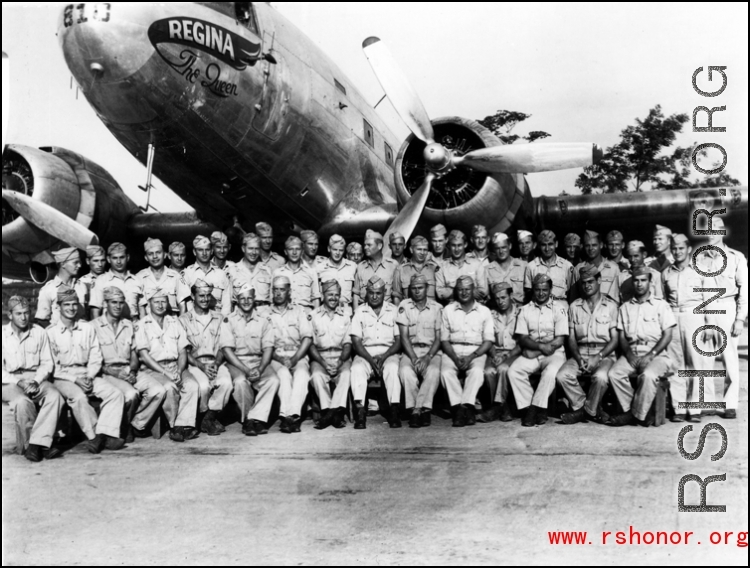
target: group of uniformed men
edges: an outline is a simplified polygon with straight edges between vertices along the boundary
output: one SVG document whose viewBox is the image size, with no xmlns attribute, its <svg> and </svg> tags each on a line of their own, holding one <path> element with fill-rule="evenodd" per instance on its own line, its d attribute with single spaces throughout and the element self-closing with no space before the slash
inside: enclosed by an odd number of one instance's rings
<svg viewBox="0 0 750 568">
<path fill-rule="evenodd" d="M 311 230 L 285 240 L 286 260 L 272 251 L 273 233 L 269 224 L 258 223 L 256 232 L 244 235 L 240 262 L 227 261 L 231 244 L 222 232 L 193 241 L 194 265 L 186 266 L 186 246 L 148 238 L 144 246 L 148 268 L 134 275 L 128 271 L 129 251 L 120 243 L 85 250 L 89 273 L 78 279 L 81 263 L 79 250 L 70 247 L 54 253 L 59 273 L 40 290 L 34 325 L 27 300 L 14 295 L 8 304 L 10 322 L 3 328 L 2 397 L 14 410 L 20 447 L 31 462 L 60 455 L 52 440 L 65 403 L 86 437 L 88 451 L 118 450 L 148 433 L 161 409 L 169 423 L 171 440 L 184 443 L 203 432 L 215 437 L 225 430 L 218 417 L 232 397 L 239 407 L 245 436 L 265 435 L 274 398 L 279 396 L 281 432 L 298 433 L 311 384 L 322 412 L 315 428 L 344 427 L 350 395 L 355 429 L 365 429 L 368 413 L 368 381 L 381 378 L 389 403 L 388 424 L 401 428 L 402 407 L 412 428 L 430 426 L 434 394 L 442 383 L 450 402 L 453 427 L 514 418 L 508 403 L 511 389 L 524 426 L 545 424 L 549 397 L 559 383 L 571 407 L 561 418 L 566 425 L 589 420 L 612 425 L 647 424 L 659 380 L 676 368 L 711 369 L 715 359 L 700 355 L 691 345 L 694 330 L 707 323 L 730 332 L 723 356 L 727 374 L 725 419 L 736 417 L 740 376 L 736 343 L 747 315 L 747 265 L 744 256 L 713 236 L 709 242 L 725 253 L 703 251 L 693 266 L 689 239 L 658 225 L 654 235 L 655 257 L 648 258 L 642 241 L 625 242 L 621 233 L 613 230 L 603 239 L 593 231 L 564 237 L 565 259 L 558 255 L 556 234 L 517 232 L 518 258 L 513 258 L 510 237 L 475 226 L 470 240 L 460 231 L 434 226 L 428 239 L 417 235 L 409 241 L 410 258 L 405 257 L 406 240 L 397 233 L 390 237 L 391 256 L 384 256 L 383 236 L 368 230 L 363 247 L 334 234 L 328 241 L 328 257 L 318 256 L 318 236 Z M 672 375 L 670 381 L 676 421 L 700 420 L 700 412 L 688 415 L 675 402 L 698 400 L 698 382 Z M 718 315 L 695 315 L 692 310 L 708 298 L 694 288 L 725 288 Z M 623 413 L 610 417 L 602 410 L 602 397 L 611 386 Z M 487 384 L 493 404 L 477 415 L 479 389 Z M 706 350 L 722 340 L 707 332 L 699 339 Z M 592 380 L 587 395 L 578 380 L 585 375 Z M 714 400 L 712 382 L 706 382 L 705 401 Z M 702 276 L 719 270 L 726 257 L 728 266 L 720 276 Z M 91 404 L 92 397 L 100 401 L 98 414 Z M 714 229 L 724 228 L 721 219 L 714 219 Z"/>
</svg>

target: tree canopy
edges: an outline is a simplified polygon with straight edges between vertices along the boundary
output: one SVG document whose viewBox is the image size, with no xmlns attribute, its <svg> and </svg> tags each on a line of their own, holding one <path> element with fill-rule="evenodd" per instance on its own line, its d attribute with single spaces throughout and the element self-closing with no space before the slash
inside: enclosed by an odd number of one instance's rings
<svg viewBox="0 0 750 568">
<path fill-rule="evenodd" d="M 552 136 L 548 133 L 543 131 L 534 131 L 530 132 L 525 136 L 521 136 L 517 134 L 512 134 L 512 130 L 520 123 L 533 116 L 522 112 L 503 110 L 499 110 L 494 114 L 477 121 L 482 125 L 490 130 L 506 144 L 512 144 L 521 139 L 531 142 Z"/>
</svg>

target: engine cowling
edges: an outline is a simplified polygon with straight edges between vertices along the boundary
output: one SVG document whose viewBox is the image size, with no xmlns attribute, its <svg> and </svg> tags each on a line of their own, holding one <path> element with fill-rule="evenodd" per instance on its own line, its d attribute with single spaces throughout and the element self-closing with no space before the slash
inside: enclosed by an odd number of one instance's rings
<svg viewBox="0 0 750 568">
<path fill-rule="evenodd" d="M 140 210 L 125 194 L 109 173 L 98 165 L 80 155 L 62 148 L 51 147 L 39 149 L 17 145 L 9 145 L 3 156 L 3 189 L 17 192 L 51 207 L 93 232 L 104 242 L 124 239 L 127 233 L 127 221 Z M 49 279 L 54 260 L 51 252 L 67 245 L 29 222 L 3 199 L 2 208 L 2 241 L 3 255 L 15 264 L 28 266 L 31 278 L 37 282 Z"/>
<path fill-rule="evenodd" d="M 474 169 L 459 166 L 433 182 L 432 189 L 418 227 L 423 234 L 432 226 L 439 223 L 451 228 L 461 229 L 468 235 L 472 226 L 478 224 L 485 225 L 490 233 L 507 230 L 515 221 L 524 224 L 525 219 L 517 219 L 520 213 L 523 217 L 533 211 L 533 204 L 527 182 L 523 174 L 487 174 Z M 436 141 L 458 156 L 480 148 L 502 145 L 500 139 L 476 121 L 459 117 L 444 117 L 432 121 Z M 423 154 L 426 144 L 412 134 L 404 142 L 397 156 L 395 180 L 399 206 L 403 206 L 424 181 L 426 172 Z"/>
</svg>

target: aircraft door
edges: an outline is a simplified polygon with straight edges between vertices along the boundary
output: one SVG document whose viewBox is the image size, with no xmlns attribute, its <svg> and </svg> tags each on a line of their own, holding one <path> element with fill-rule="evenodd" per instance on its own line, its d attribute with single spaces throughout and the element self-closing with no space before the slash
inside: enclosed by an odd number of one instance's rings
<svg viewBox="0 0 750 568">
<path fill-rule="evenodd" d="M 272 54 L 273 62 L 266 59 L 258 63 L 261 67 L 264 78 L 260 99 L 255 108 L 255 114 L 252 124 L 254 129 L 274 141 L 279 138 L 284 127 L 286 117 L 288 113 L 292 92 L 292 83 L 289 76 L 289 69 L 280 50 L 274 50 L 274 35 L 266 32 L 263 40 L 264 52 Z"/>
</svg>

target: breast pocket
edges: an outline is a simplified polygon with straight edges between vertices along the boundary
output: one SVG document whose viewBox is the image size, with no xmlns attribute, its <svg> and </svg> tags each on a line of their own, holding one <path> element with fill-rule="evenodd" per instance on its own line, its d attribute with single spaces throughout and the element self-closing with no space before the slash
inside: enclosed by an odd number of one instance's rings
<svg viewBox="0 0 750 568">
<path fill-rule="evenodd" d="M 597 316 L 595 320 L 596 324 L 596 332 L 599 337 L 603 339 L 609 338 L 609 331 L 612 326 L 612 320 L 610 316 L 605 314 Z"/>
</svg>

